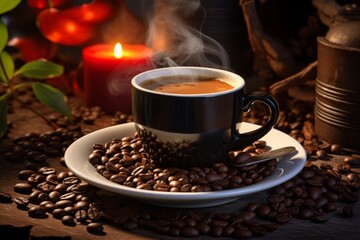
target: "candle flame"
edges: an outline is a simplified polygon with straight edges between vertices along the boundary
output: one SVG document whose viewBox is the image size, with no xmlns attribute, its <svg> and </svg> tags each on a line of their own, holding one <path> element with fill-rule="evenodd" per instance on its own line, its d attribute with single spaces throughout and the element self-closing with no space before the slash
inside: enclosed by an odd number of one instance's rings
<svg viewBox="0 0 360 240">
<path fill-rule="evenodd" d="M 123 54 L 122 46 L 118 41 L 115 45 L 114 50 L 114 56 L 117 58 L 121 58 Z"/>
</svg>

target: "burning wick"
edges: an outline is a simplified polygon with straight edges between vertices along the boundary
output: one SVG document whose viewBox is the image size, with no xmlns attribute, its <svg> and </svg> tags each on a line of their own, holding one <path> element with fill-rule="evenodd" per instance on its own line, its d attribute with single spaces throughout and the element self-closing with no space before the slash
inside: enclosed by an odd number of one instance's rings
<svg viewBox="0 0 360 240">
<path fill-rule="evenodd" d="M 123 54 L 122 46 L 119 42 L 115 44 L 114 50 L 114 54 L 115 58 L 120 58 L 124 55 Z"/>
</svg>

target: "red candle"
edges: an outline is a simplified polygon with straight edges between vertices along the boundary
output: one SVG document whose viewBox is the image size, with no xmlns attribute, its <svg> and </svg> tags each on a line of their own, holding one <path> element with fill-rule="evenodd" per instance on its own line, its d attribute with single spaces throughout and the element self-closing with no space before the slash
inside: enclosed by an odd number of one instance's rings
<svg viewBox="0 0 360 240">
<path fill-rule="evenodd" d="M 112 113 L 119 111 L 127 114 L 131 114 L 131 81 L 132 77 L 141 72 L 151 69 L 151 62 L 152 50 L 142 45 L 122 45 L 118 44 L 114 45 L 100 44 L 87 47 L 83 49 L 84 86 L 84 98 L 86 107 L 100 106 L 105 112 Z"/>
</svg>

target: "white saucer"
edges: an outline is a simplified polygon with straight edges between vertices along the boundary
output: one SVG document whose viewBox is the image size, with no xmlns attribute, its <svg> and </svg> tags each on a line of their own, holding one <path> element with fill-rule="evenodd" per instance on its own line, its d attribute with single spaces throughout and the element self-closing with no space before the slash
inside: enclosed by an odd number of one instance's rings
<svg viewBox="0 0 360 240">
<path fill-rule="evenodd" d="M 126 123 L 101 129 L 88 134 L 77 140 L 69 146 L 65 153 L 65 161 L 68 168 L 76 175 L 90 184 L 109 191 L 128 196 L 150 204 L 171 207 L 192 208 L 214 206 L 227 203 L 236 200 L 242 196 L 265 190 L 280 184 L 290 179 L 300 172 L 304 166 L 306 161 L 306 153 L 302 146 L 294 139 L 288 135 L 280 131 L 273 129 L 263 138 L 272 149 L 275 149 L 286 146 L 293 146 L 298 150 L 297 154 L 292 157 L 287 157 L 278 162 L 277 167 L 271 175 L 254 184 L 240 188 L 220 191 L 188 193 L 180 192 L 162 192 L 150 190 L 144 190 L 127 187 L 110 181 L 95 171 L 94 166 L 89 163 L 88 158 L 92 150 L 92 146 L 96 143 L 103 144 L 110 141 L 114 138 L 120 138 L 126 136 L 133 136 L 135 132 L 135 127 L 133 123 Z M 260 126 L 244 122 L 241 126 L 241 132 L 247 132 L 255 129 Z"/>
</svg>

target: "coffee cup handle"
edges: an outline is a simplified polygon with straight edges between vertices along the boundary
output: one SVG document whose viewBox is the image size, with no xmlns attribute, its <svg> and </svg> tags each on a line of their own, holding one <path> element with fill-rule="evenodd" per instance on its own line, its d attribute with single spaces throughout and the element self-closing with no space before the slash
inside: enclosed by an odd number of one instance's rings
<svg viewBox="0 0 360 240">
<path fill-rule="evenodd" d="M 270 117 L 267 123 L 259 128 L 255 130 L 248 132 L 244 133 L 240 133 L 236 130 L 234 135 L 234 148 L 244 147 L 258 140 L 264 136 L 274 127 L 278 120 L 279 112 L 279 106 L 276 100 L 271 95 L 264 92 L 254 92 L 244 96 L 243 100 L 242 111 L 243 112 L 250 110 L 252 104 L 258 101 L 263 103 L 269 107 L 270 111 Z M 236 129 L 236 126 L 234 128 Z"/>
</svg>

